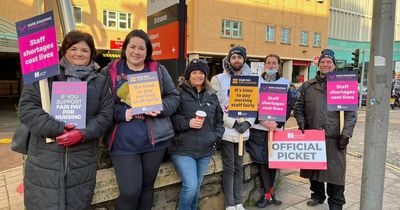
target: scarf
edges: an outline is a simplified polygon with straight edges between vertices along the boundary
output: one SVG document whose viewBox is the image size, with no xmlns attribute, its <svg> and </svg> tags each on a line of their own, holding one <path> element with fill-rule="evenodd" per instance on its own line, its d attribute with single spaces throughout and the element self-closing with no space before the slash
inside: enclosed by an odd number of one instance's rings
<svg viewBox="0 0 400 210">
<path fill-rule="evenodd" d="M 67 81 L 84 81 L 86 77 L 87 77 L 93 73 L 94 73 L 98 65 L 92 59 L 91 62 L 86 66 L 78 66 L 70 64 L 67 59 L 66 60 L 64 56 L 62 59 L 61 57 L 60 63 L 61 67 L 63 67 L 65 71 L 65 76 L 67 77 Z"/>
</svg>

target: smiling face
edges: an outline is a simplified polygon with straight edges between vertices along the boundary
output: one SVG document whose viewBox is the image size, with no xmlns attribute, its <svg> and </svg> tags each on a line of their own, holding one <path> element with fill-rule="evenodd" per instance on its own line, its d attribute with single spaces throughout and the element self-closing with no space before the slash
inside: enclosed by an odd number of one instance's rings
<svg viewBox="0 0 400 210">
<path fill-rule="evenodd" d="M 139 70 L 143 69 L 147 51 L 145 42 L 142 38 L 138 37 L 132 37 L 129 41 L 125 52 L 126 58 L 127 63 L 129 68 L 133 70 Z"/>
<path fill-rule="evenodd" d="M 65 57 L 70 64 L 78 66 L 86 66 L 90 63 L 91 57 L 91 52 L 90 48 L 86 42 L 85 41 L 81 41 L 77 43 L 76 43 L 66 50 Z"/>
<path fill-rule="evenodd" d="M 335 68 L 335 66 L 332 59 L 327 57 L 323 58 L 322 58 L 319 63 L 320 75 L 322 77 L 326 77 L 326 76 L 329 72 L 333 72 Z"/>
<path fill-rule="evenodd" d="M 206 76 L 205 76 L 204 72 L 203 72 L 199 70 L 194 70 L 190 73 L 189 80 L 191 86 L 197 88 L 199 90 L 201 90 L 203 86 L 205 79 Z"/>
</svg>

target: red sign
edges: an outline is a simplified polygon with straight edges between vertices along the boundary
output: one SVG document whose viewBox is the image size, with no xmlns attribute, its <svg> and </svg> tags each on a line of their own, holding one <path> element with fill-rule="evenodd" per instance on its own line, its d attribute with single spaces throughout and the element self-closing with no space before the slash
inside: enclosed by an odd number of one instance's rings
<svg viewBox="0 0 400 210">
<path fill-rule="evenodd" d="M 274 132 L 274 135 L 272 147 L 272 155 L 269 159 L 269 167 L 272 168 L 301 169 L 311 169 L 326 170 L 327 166 L 325 138 L 325 130 L 305 130 L 304 134 L 299 130 L 286 130 L 284 131 L 278 131 Z"/>
<path fill-rule="evenodd" d="M 148 32 L 153 48 L 153 52 L 152 56 L 154 60 L 178 59 L 179 55 L 179 21 L 175 21 L 168 24 L 149 30 Z"/>
<path fill-rule="evenodd" d="M 305 61 L 293 60 L 293 61 L 292 65 L 295 66 L 306 66 L 306 67 L 310 66 L 310 62 L 309 61 Z"/>
<path fill-rule="evenodd" d="M 122 40 L 110 40 L 110 49 L 115 49 L 120 50 L 122 48 L 123 42 Z"/>
</svg>

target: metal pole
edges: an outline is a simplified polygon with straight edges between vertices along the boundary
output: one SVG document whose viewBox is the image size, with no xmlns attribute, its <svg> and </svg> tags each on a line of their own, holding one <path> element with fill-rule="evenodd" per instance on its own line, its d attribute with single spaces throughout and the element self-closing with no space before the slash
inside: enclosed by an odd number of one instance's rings
<svg viewBox="0 0 400 210">
<path fill-rule="evenodd" d="M 362 102 L 363 88 L 364 84 L 363 83 L 364 78 L 365 66 L 365 50 L 363 47 L 362 52 L 362 62 L 361 77 L 360 81 L 361 85 L 360 90 L 359 103 L 359 107 L 362 108 Z"/>
<path fill-rule="evenodd" d="M 60 18 L 60 20 L 62 27 L 64 37 L 68 32 L 75 30 L 75 26 L 74 17 L 72 12 L 72 8 L 70 0 L 57 0 L 57 4 Z"/>
<path fill-rule="evenodd" d="M 364 135 L 365 137 L 362 180 L 360 202 L 360 209 L 365 210 L 377 210 L 382 209 L 386 157 L 388 130 L 389 112 L 389 103 L 392 75 L 392 68 L 395 20 L 396 4 L 396 0 L 375 0 L 373 4 L 372 31 L 369 69 L 368 74 L 368 100 Z"/>
</svg>

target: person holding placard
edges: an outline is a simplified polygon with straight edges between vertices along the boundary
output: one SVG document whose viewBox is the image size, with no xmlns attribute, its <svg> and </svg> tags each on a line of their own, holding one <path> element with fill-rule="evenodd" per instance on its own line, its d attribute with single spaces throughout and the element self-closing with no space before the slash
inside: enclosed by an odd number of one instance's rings
<svg viewBox="0 0 400 210">
<path fill-rule="evenodd" d="M 324 49 L 321 54 L 318 63 L 319 71 L 314 79 L 304 82 L 299 89 L 300 94 L 298 100 L 295 105 L 294 112 L 295 117 L 300 130 L 304 133 L 304 129 L 314 129 L 325 130 L 327 159 L 328 166 L 326 170 L 308 170 L 302 169 L 299 176 L 310 179 L 311 198 L 307 203 L 308 206 L 315 206 L 323 203 L 326 198 L 325 191 L 325 181 L 327 184 L 328 203 L 331 210 L 342 209 L 345 202 L 344 190 L 345 190 L 346 154 L 346 148 L 353 133 L 357 118 L 355 111 L 348 111 L 344 112 L 344 123 L 343 130 L 340 132 L 340 115 L 339 111 L 327 111 L 327 74 L 334 71 L 336 61 L 333 50 L 328 49 Z"/>
<path fill-rule="evenodd" d="M 207 170 L 210 160 L 215 150 L 217 142 L 222 138 L 224 132 L 223 121 L 223 113 L 216 95 L 216 91 L 212 89 L 207 78 L 209 71 L 208 65 L 204 60 L 194 59 L 188 63 L 184 73 L 184 77 L 180 78 L 178 88 L 180 95 L 180 105 L 177 112 L 172 116 L 172 120 L 176 134 L 176 138 L 172 142 L 169 149 L 170 158 L 182 180 L 182 187 L 180 193 L 178 207 L 179 210 L 198 210 L 200 189 L 204 174 Z"/>
<path fill-rule="evenodd" d="M 269 168 L 268 163 L 268 132 L 283 128 L 285 122 L 281 122 L 261 120 L 256 119 L 255 123 L 250 130 L 250 136 L 248 141 L 246 141 L 246 149 L 254 163 L 258 166 L 260 178 L 262 183 L 263 193 L 261 199 L 256 203 L 256 207 L 263 208 L 268 205 L 273 204 L 280 205 L 282 202 L 276 198 L 274 190 L 274 185 L 277 169 Z M 279 72 L 281 65 L 281 60 L 279 56 L 274 54 L 271 54 L 265 57 L 265 61 L 264 70 L 259 79 L 259 84 L 281 84 L 289 86 L 288 87 L 286 109 L 286 121 L 290 116 L 292 108 L 297 99 L 297 91 L 289 88 L 291 82 L 280 76 Z"/>
<path fill-rule="evenodd" d="M 225 130 L 221 143 L 221 156 L 223 164 L 223 185 L 227 210 L 243 210 L 242 199 L 243 161 L 243 156 L 238 156 L 239 142 L 240 135 L 243 135 L 243 141 L 247 140 L 249 136 L 249 130 L 256 118 L 244 118 L 243 121 L 239 119 L 228 117 L 229 92 L 231 77 L 233 75 L 251 75 L 251 70 L 247 64 L 245 63 L 247 54 L 246 49 L 240 46 L 235 46 L 229 50 L 227 57 L 223 59 L 223 64 L 224 72 L 213 77 L 211 81 L 211 85 L 216 92 L 222 109 L 224 113 L 223 117 Z"/>
<path fill-rule="evenodd" d="M 73 30 L 65 36 L 61 46 L 60 74 L 49 78 L 49 86 L 56 82 L 68 82 L 83 81 L 87 83 L 87 99 L 85 128 L 76 128 L 74 124 L 67 124 L 54 118 L 42 109 L 39 81 L 24 87 L 19 104 L 19 118 L 29 129 L 31 133 L 25 167 L 24 184 L 24 201 L 26 209 L 89 209 L 94 191 L 95 186 L 99 139 L 103 136 L 112 125 L 114 108 L 110 88 L 105 77 L 97 73 L 97 65 L 94 61 L 96 54 L 93 38 L 90 34 Z M 46 138 L 56 139 L 56 143 L 46 143 Z"/>
<path fill-rule="evenodd" d="M 179 95 L 169 74 L 164 66 L 152 60 L 152 53 L 153 49 L 148 35 L 142 30 L 134 29 L 126 37 L 123 43 L 121 53 L 121 59 L 115 60 L 102 70 L 102 74 L 107 75 L 113 91 L 116 105 L 115 116 L 116 124 L 111 136 L 107 139 L 112 159 L 119 189 L 119 196 L 116 201 L 116 210 L 122 210 L 151 209 L 153 204 L 154 190 L 154 183 L 165 153 L 174 135 L 174 130 L 171 122 L 170 117 L 177 109 L 179 105 Z M 162 99 L 162 111 L 156 111 L 146 112 L 142 114 L 133 114 L 133 109 L 136 105 L 131 103 L 128 84 L 128 76 L 148 72 L 157 72 L 159 85 Z"/>
</svg>

